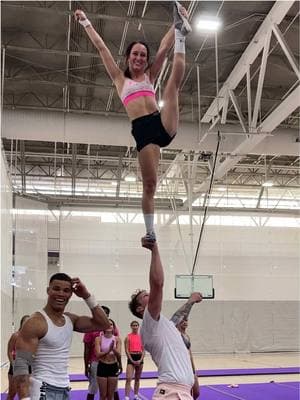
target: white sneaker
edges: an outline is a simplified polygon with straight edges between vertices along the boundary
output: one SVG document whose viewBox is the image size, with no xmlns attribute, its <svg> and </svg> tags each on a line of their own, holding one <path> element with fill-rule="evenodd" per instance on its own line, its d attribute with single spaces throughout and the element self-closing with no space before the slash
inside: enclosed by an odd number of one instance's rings
<svg viewBox="0 0 300 400">
<path fill-rule="evenodd" d="M 173 10 L 174 24 L 175 28 L 181 31 L 182 35 L 185 36 L 189 34 L 192 30 L 191 26 L 188 21 L 180 12 L 180 8 L 181 6 L 179 2 L 178 1 L 174 1 Z"/>
</svg>

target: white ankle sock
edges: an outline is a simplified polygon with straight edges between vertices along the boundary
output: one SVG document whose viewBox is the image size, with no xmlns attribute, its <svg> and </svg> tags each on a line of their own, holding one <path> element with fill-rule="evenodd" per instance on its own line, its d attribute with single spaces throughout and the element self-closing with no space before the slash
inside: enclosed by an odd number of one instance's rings
<svg viewBox="0 0 300 400">
<path fill-rule="evenodd" d="M 185 54 L 185 37 L 181 32 L 180 30 L 176 29 L 175 30 L 175 39 L 174 52 L 177 53 L 181 53 Z"/>
<path fill-rule="evenodd" d="M 154 231 L 154 214 L 144 214 L 144 219 L 146 228 L 146 232 L 149 233 L 155 232 Z"/>
</svg>

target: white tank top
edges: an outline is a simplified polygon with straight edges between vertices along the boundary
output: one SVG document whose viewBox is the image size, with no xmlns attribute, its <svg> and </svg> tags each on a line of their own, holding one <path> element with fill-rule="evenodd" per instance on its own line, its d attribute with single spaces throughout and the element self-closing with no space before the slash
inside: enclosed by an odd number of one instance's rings
<svg viewBox="0 0 300 400">
<path fill-rule="evenodd" d="M 45 382 L 52 385 L 60 387 L 68 387 L 69 385 L 68 365 L 69 357 L 69 352 L 72 340 L 73 332 L 73 324 L 70 318 L 64 314 L 65 322 L 64 326 L 60 327 L 56 326 L 44 311 L 40 311 L 46 320 L 48 327 L 47 333 L 39 342 L 33 365 L 33 378 L 39 381 Z"/>
</svg>

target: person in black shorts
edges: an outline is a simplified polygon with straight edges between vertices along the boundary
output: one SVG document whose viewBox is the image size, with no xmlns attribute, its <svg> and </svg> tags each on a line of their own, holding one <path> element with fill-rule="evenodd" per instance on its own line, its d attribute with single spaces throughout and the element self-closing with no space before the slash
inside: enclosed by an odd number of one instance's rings
<svg viewBox="0 0 300 400">
<path fill-rule="evenodd" d="M 187 20 L 187 11 L 176 1 L 173 1 L 173 25 L 161 40 L 158 50 L 151 64 L 148 44 L 140 40 L 132 42 L 127 48 L 125 53 L 126 70 L 122 71 L 117 64 L 101 36 L 96 31 L 84 12 L 79 9 L 75 11 L 75 18 L 84 28 L 91 41 L 98 51 L 107 72 L 115 85 L 118 95 L 124 106 L 132 125 L 132 134 L 136 141 L 137 149 L 143 184 L 142 208 L 146 227 L 146 234 L 143 238 L 142 245 L 149 241 L 156 242 L 156 236 L 154 230 L 154 198 L 157 182 L 158 168 L 160 157 L 160 147 L 166 147 L 173 139 L 178 129 L 179 113 L 179 92 L 185 73 L 185 37 L 192 30 Z M 174 43 L 174 50 L 171 71 L 163 91 L 162 98 L 164 104 L 160 111 L 156 101 L 154 84 L 160 73 L 167 55 Z"/>
<path fill-rule="evenodd" d="M 121 339 L 113 334 L 115 328 L 115 324 L 113 320 L 109 319 L 110 323 L 110 327 L 104 331 L 101 335 L 95 338 L 95 353 L 98 359 L 97 377 L 100 395 L 101 400 L 111 400 L 114 398 L 114 394 L 118 381 L 118 377 L 121 371 Z"/>
<path fill-rule="evenodd" d="M 125 400 L 129 400 L 129 397 L 131 389 L 131 382 L 134 375 L 134 399 L 137 400 L 139 399 L 139 393 L 140 379 L 143 367 L 143 363 L 145 352 L 142 343 L 141 337 L 139 333 L 139 323 L 136 321 L 132 321 L 130 325 L 131 329 L 131 333 L 128 334 L 124 341 L 125 350 L 127 357 L 126 379 L 125 390 Z"/>
</svg>

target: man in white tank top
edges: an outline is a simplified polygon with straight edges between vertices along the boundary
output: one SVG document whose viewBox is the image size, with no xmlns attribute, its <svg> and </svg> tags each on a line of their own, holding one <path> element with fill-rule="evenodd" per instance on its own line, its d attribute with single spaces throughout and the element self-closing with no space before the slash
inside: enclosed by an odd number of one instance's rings
<svg viewBox="0 0 300 400">
<path fill-rule="evenodd" d="M 144 290 L 140 290 L 132 296 L 129 307 L 132 313 L 137 317 L 144 319 L 140 331 L 144 347 L 150 354 L 158 369 L 158 384 L 152 399 L 158 400 L 166 398 L 169 400 L 174 400 L 179 398 L 183 400 L 192 400 L 191 391 L 194 381 L 194 376 L 189 353 L 175 324 L 161 314 L 163 295 L 164 274 L 159 252 L 158 247 L 156 242 L 149 241 L 142 244 L 151 251 L 151 260 L 149 276 L 150 292 Z M 202 299 L 200 293 L 195 300 L 196 303 Z"/>
<path fill-rule="evenodd" d="M 47 303 L 43 310 L 34 313 L 21 329 L 16 345 L 16 358 L 14 368 L 14 373 L 19 399 L 24 400 L 69 400 L 69 386 L 68 363 L 73 331 L 86 332 L 108 329 L 109 325 L 109 319 L 79 278 L 71 278 L 63 273 L 57 273 L 51 277 L 47 290 L 48 298 Z M 84 300 L 91 311 L 92 316 L 80 316 L 64 311 L 73 293 Z M 32 375 L 30 379 L 26 369 L 30 364 L 32 368 Z"/>
</svg>

